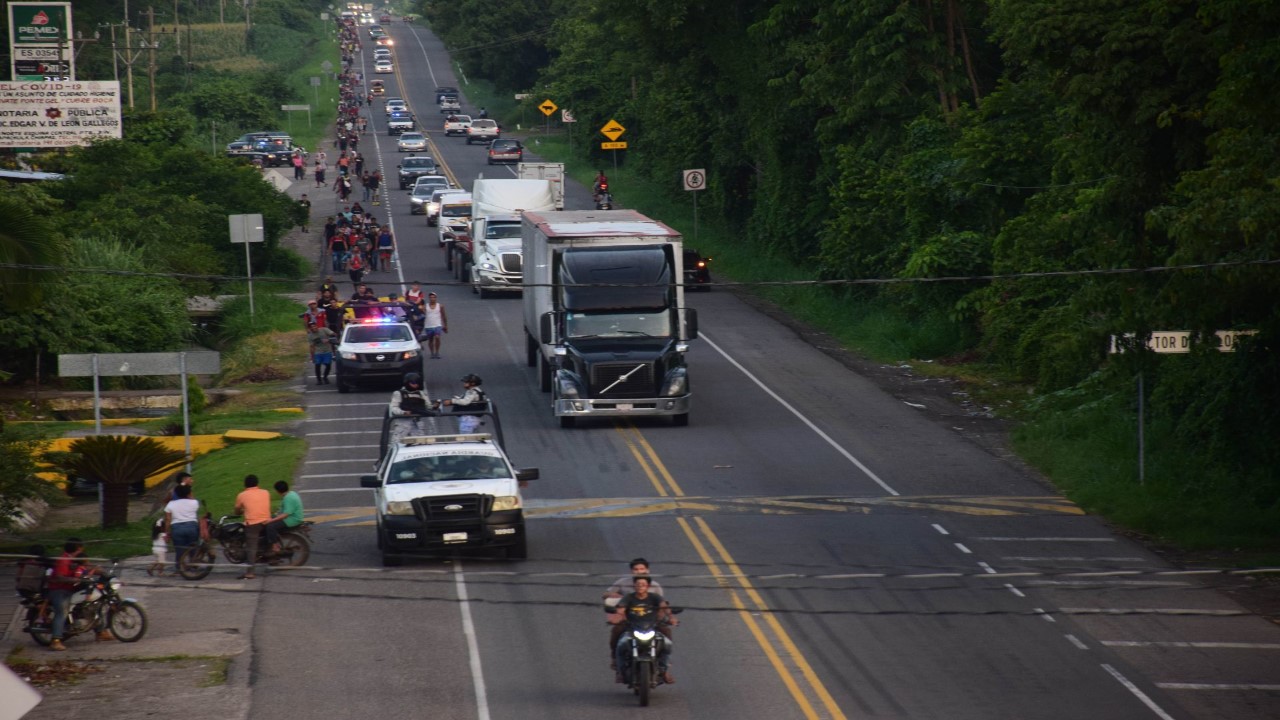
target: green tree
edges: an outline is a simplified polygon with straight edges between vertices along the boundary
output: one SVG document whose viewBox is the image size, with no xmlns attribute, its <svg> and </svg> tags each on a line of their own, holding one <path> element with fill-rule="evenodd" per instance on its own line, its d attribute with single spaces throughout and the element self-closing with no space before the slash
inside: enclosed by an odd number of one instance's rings
<svg viewBox="0 0 1280 720">
<path fill-rule="evenodd" d="M 103 487 L 102 498 L 102 528 L 120 527 L 128 524 L 128 495 L 131 485 L 152 475 L 177 468 L 189 460 L 183 452 L 168 449 L 154 438 L 134 436 L 119 436 L 99 435 L 80 439 L 71 444 L 69 450 L 71 455 L 61 461 L 61 468 L 70 474 L 101 482 Z"/>
</svg>

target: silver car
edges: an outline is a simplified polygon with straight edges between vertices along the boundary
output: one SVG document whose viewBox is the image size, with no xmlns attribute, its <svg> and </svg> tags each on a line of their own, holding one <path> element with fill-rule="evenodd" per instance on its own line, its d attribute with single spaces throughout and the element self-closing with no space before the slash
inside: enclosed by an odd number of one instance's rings
<svg viewBox="0 0 1280 720">
<path fill-rule="evenodd" d="M 418 177 L 410 193 L 411 214 L 423 214 L 435 191 L 443 189 L 449 189 L 450 183 L 446 177 L 438 175 L 430 175 Z"/>
<path fill-rule="evenodd" d="M 427 138 L 423 133 L 417 132 L 406 132 L 401 134 L 397 142 L 397 148 L 398 152 L 407 152 L 422 151 L 426 150 L 427 144 Z"/>
</svg>

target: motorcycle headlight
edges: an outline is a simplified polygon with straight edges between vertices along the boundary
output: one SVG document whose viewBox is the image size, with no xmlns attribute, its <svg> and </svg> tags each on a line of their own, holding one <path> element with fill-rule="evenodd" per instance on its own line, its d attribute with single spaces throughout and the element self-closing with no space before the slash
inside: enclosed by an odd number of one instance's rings
<svg viewBox="0 0 1280 720">
<path fill-rule="evenodd" d="M 503 511 L 520 509 L 521 505 L 519 496 L 500 496 L 494 498 L 492 509 L 494 511 Z"/>
<path fill-rule="evenodd" d="M 655 630 L 638 630 L 633 632 L 634 637 L 639 641 L 644 642 L 652 641 L 655 636 Z"/>
<path fill-rule="evenodd" d="M 387 503 L 387 515 L 413 515 L 414 513 L 411 502 L 405 501 L 393 501 Z"/>
<path fill-rule="evenodd" d="M 122 586 L 122 584 L 120 580 L 116 578 L 111 578 L 108 583 L 109 587 L 114 591 L 119 591 Z"/>
</svg>

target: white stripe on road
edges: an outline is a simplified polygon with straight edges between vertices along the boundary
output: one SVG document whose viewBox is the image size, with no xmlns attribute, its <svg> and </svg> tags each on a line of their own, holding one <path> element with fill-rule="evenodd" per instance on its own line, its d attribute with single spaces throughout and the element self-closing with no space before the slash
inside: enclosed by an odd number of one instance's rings
<svg viewBox="0 0 1280 720">
<path fill-rule="evenodd" d="M 348 449 L 367 449 L 378 448 L 381 446 L 374 444 L 368 444 L 364 445 L 331 446 L 323 446 L 314 448 L 310 448 L 314 451 L 322 451 Z"/>
<path fill-rule="evenodd" d="M 1192 583 L 1173 581 L 1149 581 L 1127 580 L 1100 580 L 1065 581 L 1047 580 L 1027 581 L 1024 586 L 1069 586 L 1088 587 L 1111 586 L 1140 586 L 1163 587 L 1189 587 Z"/>
<path fill-rule="evenodd" d="M 1230 649 L 1280 650 L 1280 643 L 1217 642 L 1165 641 L 1127 641 L 1103 640 L 1100 644 L 1110 647 L 1148 647 L 1181 648 Z"/>
<path fill-rule="evenodd" d="M 1164 615 L 1202 615 L 1227 617 L 1236 616 L 1251 615 L 1251 613 L 1241 610 L 1198 609 L 1190 608 L 1064 608 L 1058 609 L 1062 614 L 1085 615 L 1118 615 L 1141 614 Z"/>
<path fill-rule="evenodd" d="M 1271 692 L 1280 691 L 1280 684 L 1239 684 L 1217 683 L 1154 683 L 1158 688 L 1169 690 L 1225 690 L 1229 691 L 1248 690 L 1254 690 Z"/>
<path fill-rule="evenodd" d="M 376 429 L 372 430 L 354 430 L 338 432 L 319 432 L 305 433 L 304 435 L 308 437 L 317 436 L 346 436 L 362 434 L 380 434 L 380 429 Z"/>
<path fill-rule="evenodd" d="M 1102 667 L 1158 716 L 1162 720 L 1176 720 L 1165 711 L 1147 695 L 1112 666 L 1104 663 Z"/>
<path fill-rule="evenodd" d="M 466 584 L 461 562 L 454 567 L 454 574 L 464 634 L 466 638 L 473 681 L 473 686 L 476 699 L 478 720 L 489 720 L 490 716 L 487 700 L 487 693 L 484 679 L 476 630 L 472 617 Z"/>
<path fill-rule="evenodd" d="M 338 422 L 361 421 L 380 421 L 384 419 L 383 416 L 376 416 L 374 417 L 348 417 L 336 418 L 316 419 L 308 418 L 305 422 Z"/>
<path fill-rule="evenodd" d="M 1075 636 L 1071 634 L 1066 634 L 1065 637 L 1076 647 L 1081 650 L 1087 650 L 1089 649 L 1087 645 Z"/>
<path fill-rule="evenodd" d="M 347 459 L 323 460 L 309 460 L 304 462 L 304 464 L 327 464 L 342 463 L 361 462 L 373 464 L 378 461 L 374 458 L 349 458 Z"/>
<path fill-rule="evenodd" d="M 1000 559 L 1006 560 L 1034 562 L 1043 561 L 1070 562 L 1147 562 L 1147 558 L 1133 557 L 1094 557 L 1072 556 L 1004 556 Z"/>
<path fill-rule="evenodd" d="M 977 540 L 993 542 L 1116 542 L 1115 538 L 1092 538 L 1070 537 L 978 537 Z"/>
<path fill-rule="evenodd" d="M 340 408 L 360 407 L 369 406 L 387 406 L 388 402 L 366 402 L 364 403 L 347 403 L 325 404 L 315 404 L 306 406 L 308 409 L 317 408 L 339 407 Z"/>
<path fill-rule="evenodd" d="M 346 478 L 350 479 L 354 476 L 350 473 L 341 473 L 339 474 L 308 474 L 299 476 L 300 479 L 340 478 Z M 297 492 L 331 492 L 355 490 L 364 490 L 368 488 L 353 487 L 353 488 L 320 489 L 310 490 L 300 490 Z"/>
<path fill-rule="evenodd" d="M 870 469 L 810 420 L 771 389 L 715 343 L 704 333 L 700 332 L 698 337 L 715 350 L 765 392 L 799 419 L 828 444 L 888 493 L 894 496 L 900 496 L 899 492 L 893 489 Z"/>
</svg>

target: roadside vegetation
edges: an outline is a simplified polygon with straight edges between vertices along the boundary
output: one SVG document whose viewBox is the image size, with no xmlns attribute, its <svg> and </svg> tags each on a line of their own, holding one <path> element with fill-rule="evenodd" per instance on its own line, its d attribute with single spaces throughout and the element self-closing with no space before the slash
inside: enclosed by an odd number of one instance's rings
<svg viewBox="0 0 1280 720">
<path fill-rule="evenodd" d="M 1149 538 L 1190 550 L 1232 552 L 1228 561 L 1250 564 L 1280 558 L 1280 414 L 1268 400 L 1280 396 L 1280 288 L 1277 175 L 1280 114 L 1267 102 L 1280 79 L 1264 69 L 1279 47 L 1276 9 L 1232 2 L 1066 7 L 1055 3 L 955 0 L 926 6 L 802 0 L 747 4 L 728 14 L 712 3 L 620 7 L 513 0 L 476 6 L 422 2 L 414 6 L 457 54 L 470 83 L 465 91 L 510 128 L 519 123 L 539 154 L 567 161 L 580 182 L 604 168 L 619 205 L 640 209 L 679 229 L 712 263 L 715 279 L 736 281 L 872 358 L 963 378 L 982 405 L 1016 421 L 1015 447 L 1079 504 Z M 1198 340 L 1189 355 L 1158 355 L 1136 347 L 1121 355 L 1107 355 L 1109 336 L 1156 330 L 1190 330 Z M 697 241 L 693 238 L 692 195 L 680 188 L 680 172 L 705 168 L 709 187 L 699 195 Z M 598 130 L 612 118 L 627 128 L 616 168 Z M 1144 378 L 1145 479 L 1138 480 L 1137 377 Z M 1217 352 L 1213 330 L 1256 330 L 1234 353 Z M 572 126 L 552 118 L 548 137 L 537 105 L 548 98 L 576 115 Z M 512 17 L 528 17 L 521 34 L 494 31 Z M 828 281 L 835 286 L 768 285 L 788 281 Z M 1196 264 L 1189 270 L 1134 270 Z"/>
</svg>

